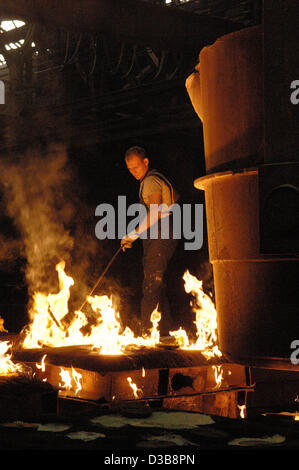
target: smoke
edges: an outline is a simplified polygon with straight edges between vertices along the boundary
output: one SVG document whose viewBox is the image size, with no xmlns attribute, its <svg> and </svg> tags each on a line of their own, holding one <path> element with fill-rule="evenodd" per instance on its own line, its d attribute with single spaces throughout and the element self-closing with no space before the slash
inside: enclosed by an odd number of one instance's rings
<svg viewBox="0 0 299 470">
<path fill-rule="evenodd" d="M 42 292 L 46 294 L 58 291 L 58 279 L 55 267 L 62 259 L 66 262 L 66 271 L 68 275 L 75 276 L 75 284 L 74 291 L 75 297 L 82 299 L 82 295 L 88 291 L 89 278 L 89 271 L 95 255 L 100 262 L 99 246 L 93 233 L 85 233 L 88 211 L 80 199 L 80 193 L 77 178 L 70 166 L 66 149 L 63 143 L 48 144 L 47 150 L 32 149 L 13 162 L 9 161 L 0 163 L 0 180 L 2 188 L 6 213 L 13 221 L 17 232 L 17 239 L 9 240 L 0 239 L 0 261 L 17 256 L 21 256 L 26 260 L 25 274 L 29 297 L 35 292 Z M 5 246 L 11 247 L 8 251 Z"/>
</svg>

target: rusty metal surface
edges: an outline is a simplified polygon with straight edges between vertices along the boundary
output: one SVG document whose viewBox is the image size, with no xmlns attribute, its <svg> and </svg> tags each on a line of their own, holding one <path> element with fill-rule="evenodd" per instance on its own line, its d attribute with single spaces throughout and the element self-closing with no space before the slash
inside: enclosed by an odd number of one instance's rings
<svg viewBox="0 0 299 470">
<path fill-rule="evenodd" d="M 253 389 L 245 367 L 233 364 L 226 364 L 218 367 L 222 369 L 223 376 L 221 382 L 217 383 L 213 366 L 206 366 L 183 369 L 158 369 L 105 372 L 90 371 L 76 368 L 76 372 L 81 374 L 81 384 L 82 388 L 78 390 L 72 378 L 72 388 L 64 389 L 60 374 L 62 368 L 51 364 L 47 364 L 44 372 L 36 369 L 36 375 L 39 380 L 46 379 L 55 389 L 60 389 L 59 394 L 60 398 L 68 397 L 113 404 L 126 401 L 146 400 L 169 397 L 176 398 L 217 393 L 221 392 L 247 390 Z M 135 395 L 129 383 L 129 377 L 136 386 L 139 392 Z M 72 377 L 72 367 L 63 367 L 64 371 L 68 371 Z M 34 364 L 31 365 L 34 371 Z"/>
<path fill-rule="evenodd" d="M 172 395 L 176 395 L 200 393 L 213 393 L 220 390 L 225 390 L 243 387 L 247 387 L 249 384 L 249 378 L 246 374 L 246 368 L 240 365 L 228 363 L 229 364 L 222 364 L 219 366 L 206 366 L 178 369 L 171 369 L 169 373 L 169 393 Z M 218 384 L 215 378 L 218 375 L 221 379 Z"/>
<path fill-rule="evenodd" d="M 208 360 L 198 351 L 192 351 L 177 349 L 169 347 L 158 347 L 151 349 L 145 348 L 133 349 L 127 350 L 125 354 L 121 355 L 102 355 L 97 351 L 92 349 L 88 346 L 69 346 L 57 348 L 46 347 L 38 349 L 21 349 L 13 352 L 13 359 L 17 361 L 32 362 L 39 362 L 46 353 L 47 355 L 47 363 L 59 366 L 71 366 L 93 371 L 99 371 L 104 372 L 111 371 L 134 370 L 143 368 L 148 369 L 187 367 L 207 365 L 215 365 L 227 362 L 224 358 L 212 358 Z"/>
<path fill-rule="evenodd" d="M 239 398 L 239 391 L 219 391 L 219 393 L 195 395 L 188 395 L 177 397 L 166 397 L 163 401 L 163 408 L 170 410 L 179 410 L 184 411 L 186 410 L 208 414 L 230 417 L 235 419 L 240 417 Z"/>
<path fill-rule="evenodd" d="M 229 364 L 224 358 L 207 360 L 199 351 L 186 351 L 168 347 L 158 347 L 151 349 L 128 350 L 126 354 L 115 356 L 102 355 L 86 346 L 76 346 L 60 348 L 46 348 L 14 351 L 13 359 L 30 365 L 39 380 L 46 380 L 55 388 L 60 390 L 60 397 L 69 397 L 108 403 L 116 403 L 125 401 L 155 399 L 165 397 L 176 397 L 192 395 L 216 393 L 221 391 L 246 389 L 251 387 L 250 378 L 245 367 L 234 364 Z M 61 374 L 62 370 L 66 371 L 71 378 L 71 385 L 67 389 L 63 382 Z M 80 375 L 80 390 L 74 380 L 73 369 Z M 46 354 L 44 371 L 39 367 L 42 359 Z M 136 386 L 138 391 L 136 396 L 127 378 Z M 221 379 L 218 383 L 217 377 Z"/>
</svg>

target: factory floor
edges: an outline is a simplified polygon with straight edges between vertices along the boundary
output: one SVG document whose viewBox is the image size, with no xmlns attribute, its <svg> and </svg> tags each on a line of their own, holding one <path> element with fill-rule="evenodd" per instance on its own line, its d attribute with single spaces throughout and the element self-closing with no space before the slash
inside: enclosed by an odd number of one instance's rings
<svg viewBox="0 0 299 470">
<path fill-rule="evenodd" d="M 2 454 L 13 452 L 15 458 L 20 458 L 24 455 L 29 456 L 30 451 L 50 451 L 52 458 L 55 451 L 70 451 L 74 457 L 87 451 L 95 452 L 99 464 L 126 464 L 129 468 L 146 464 L 177 463 L 197 464 L 212 458 L 214 462 L 228 461 L 239 452 L 240 457 L 249 453 L 252 457 L 256 451 L 261 454 L 271 454 L 271 457 L 297 453 L 299 448 L 299 423 L 293 416 L 277 414 L 262 415 L 244 419 L 232 419 L 223 417 L 202 415 L 198 413 L 183 413 L 183 419 L 187 424 L 185 430 L 182 424 L 182 412 L 171 412 L 155 408 L 152 413 L 160 415 L 160 425 L 149 425 L 146 417 L 143 423 L 136 425 L 136 420 L 115 414 L 105 414 L 93 417 L 85 415 L 76 416 L 50 415 L 41 416 L 39 422 L 9 420 L 0 424 L 0 449 Z M 177 413 L 178 427 L 173 420 L 173 413 Z M 199 419 L 198 424 L 189 426 L 194 418 Z M 171 426 L 167 425 L 167 414 L 171 420 Z M 138 462 L 131 459 L 138 456 Z M 166 419 L 161 421 L 162 414 Z M 163 461 L 167 455 L 168 461 Z"/>
</svg>

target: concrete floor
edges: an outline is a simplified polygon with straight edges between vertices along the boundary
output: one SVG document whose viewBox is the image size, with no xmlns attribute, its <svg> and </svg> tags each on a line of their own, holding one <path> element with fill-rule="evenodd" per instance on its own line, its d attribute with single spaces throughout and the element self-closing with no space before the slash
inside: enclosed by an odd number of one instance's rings
<svg viewBox="0 0 299 470">
<path fill-rule="evenodd" d="M 0 451 L 27 451 L 32 451 L 64 451 L 79 452 L 92 451 L 96 453 L 100 463 L 109 464 L 109 459 L 114 458 L 139 456 L 138 467 L 147 463 L 160 463 L 152 458 L 152 462 L 148 462 L 149 455 L 154 456 L 162 455 L 183 456 L 195 459 L 195 463 L 199 463 L 204 458 L 212 458 L 214 462 L 220 459 L 229 460 L 232 453 L 241 452 L 240 457 L 246 453 L 271 453 L 271 457 L 276 456 L 297 453 L 299 449 L 299 421 L 295 421 L 293 417 L 278 415 L 259 416 L 252 419 L 234 419 L 212 416 L 213 423 L 209 424 L 196 426 L 192 429 L 166 429 L 160 426 L 156 427 L 138 427 L 130 425 L 129 418 L 124 426 L 118 428 L 114 428 L 97 425 L 91 422 L 92 417 L 83 414 L 79 416 L 45 415 L 40 417 L 39 424 L 47 424 L 51 423 L 68 425 L 68 429 L 53 431 L 42 431 L 35 427 L 13 427 L 4 423 L 0 423 Z M 80 431 L 98 433 L 102 436 L 94 440 L 87 442 L 72 439 L 67 435 Z M 232 441 L 239 438 L 251 438 L 250 446 L 231 445 Z M 264 438 L 279 436 L 283 438 L 283 442 L 273 443 Z M 134 467 L 133 462 L 127 461 L 128 467 Z M 22 454 L 17 452 L 16 457 Z M 30 424 L 30 419 L 25 421 Z"/>
</svg>

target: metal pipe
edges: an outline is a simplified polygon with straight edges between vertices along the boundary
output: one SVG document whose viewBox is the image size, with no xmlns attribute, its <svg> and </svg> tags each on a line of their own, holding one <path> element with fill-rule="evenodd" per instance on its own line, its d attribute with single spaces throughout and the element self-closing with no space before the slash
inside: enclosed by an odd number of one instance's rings
<svg viewBox="0 0 299 470">
<path fill-rule="evenodd" d="M 104 270 L 94 285 L 92 289 L 84 301 L 79 309 L 79 311 L 81 311 L 82 312 L 84 307 L 87 302 L 88 297 L 89 297 L 93 294 L 95 290 L 99 285 L 110 267 L 118 255 L 121 251 L 121 247 L 120 246 L 113 256 Z"/>
<path fill-rule="evenodd" d="M 27 22 L 41 24 L 54 29 L 59 28 L 75 31 L 94 33 L 103 33 L 125 40 L 168 49 L 182 50 L 186 49 L 198 52 L 203 45 L 211 43 L 219 36 L 242 28 L 244 26 L 228 20 L 212 17 L 208 15 L 196 14 L 169 6 L 162 6 L 138 0 L 101 0 L 101 3 L 97 0 L 66 0 L 62 2 L 57 0 L 0 0 L 0 18 L 18 18 Z"/>
</svg>

